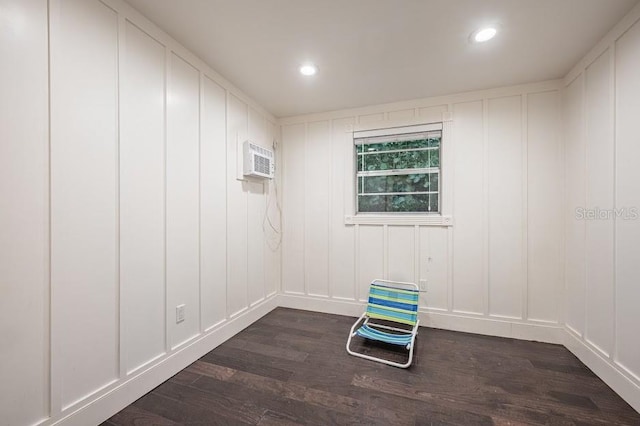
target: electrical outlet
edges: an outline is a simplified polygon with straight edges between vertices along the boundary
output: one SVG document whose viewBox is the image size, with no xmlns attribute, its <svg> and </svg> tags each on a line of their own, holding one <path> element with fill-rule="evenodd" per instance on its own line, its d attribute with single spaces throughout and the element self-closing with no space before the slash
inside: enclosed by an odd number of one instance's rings
<svg viewBox="0 0 640 426">
<path fill-rule="evenodd" d="M 426 292 L 427 290 L 427 280 L 425 279 L 421 279 L 419 282 L 420 291 L 422 292 Z"/>
<path fill-rule="evenodd" d="M 176 307 L 176 323 L 180 323 L 184 321 L 185 319 L 185 304 L 181 304 Z"/>
</svg>

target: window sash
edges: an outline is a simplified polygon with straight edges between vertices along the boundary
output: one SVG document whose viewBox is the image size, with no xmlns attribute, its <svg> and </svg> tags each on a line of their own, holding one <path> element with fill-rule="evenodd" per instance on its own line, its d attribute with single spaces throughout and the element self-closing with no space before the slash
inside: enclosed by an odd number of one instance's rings
<svg viewBox="0 0 640 426">
<path fill-rule="evenodd" d="M 398 175 L 420 174 L 435 173 L 440 173 L 440 168 L 429 167 L 431 168 L 423 168 L 401 169 L 371 170 L 373 171 L 361 171 L 357 172 L 357 177 L 381 176 Z"/>
<path fill-rule="evenodd" d="M 372 193 L 364 192 L 358 193 L 358 196 L 375 196 L 398 195 L 422 195 L 439 194 L 439 191 L 415 191 L 413 192 L 388 192 Z"/>
<path fill-rule="evenodd" d="M 396 194 L 392 193 L 374 194 L 360 194 L 356 196 L 356 204 L 357 214 L 370 215 L 390 214 L 391 215 L 408 215 L 415 214 L 436 215 L 441 213 L 441 192 L 435 193 L 419 193 L 413 195 L 429 196 L 429 210 L 396 211 L 391 211 L 387 210 L 383 211 L 360 211 L 360 197 L 365 197 L 368 195 L 385 196 L 391 196 L 389 197 L 411 195 L 407 193 L 400 193 Z M 432 196 L 437 196 L 437 209 L 431 210 L 430 200 Z"/>
<path fill-rule="evenodd" d="M 431 190 L 427 191 L 408 191 L 404 192 L 402 191 L 378 192 L 376 193 L 364 192 L 361 186 L 358 178 L 356 184 L 357 187 L 356 196 L 365 195 L 398 195 L 405 194 L 409 195 L 414 194 L 434 194 L 442 192 L 440 187 L 441 183 L 439 172 L 429 172 L 432 174 L 438 174 L 438 187 L 436 191 Z M 360 177 L 366 177 L 372 175 L 367 175 L 365 176 L 357 176 Z M 397 176 L 396 174 L 392 174 L 389 176 Z M 374 175 L 377 176 L 386 176 L 384 175 Z"/>
<path fill-rule="evenodd" d="M 411 126 L 395 128 L 378 129 L 366 131 L 357 131 L 353 133 L 353 137 L 356 165 L 355 181 L 356 187 L 356 214 L 439 214 L 442 208 L 441 201 L 441 171 L 443 126 L 441 122 L 427 125 Z M 417 167 L 411 168 L 362 171 L 358 171 L 358 164 L 372 154 L 394 154 L 408 152 L 433 151 L 438 150 L 438 167 Z M 388 192 L 366 193 L 360 183 L 365 181 L 360 178 L 408 175 L 414 174 L 436 174 L 438 178 L 437 188 L 431 188 L 427 191 Z M 407 196 L 420 196 L 437 197 L 437 209 L 426 211 L 421 210 L 411 211 L 398 211 L 382 210 L 378 212 L 368 211 L 360 212 L 360 197 L 371 197 L 380 196 L 384 197 Z M 415 148 L 366 151 L 366 145 L 375 144 L 428 140 L 431 139 L 438 139 L 437 146 L 424 146 Z"/>
<path fill-rule="evenodd" d="M 425 132 L 401 134 L 387 135 L 383 135 L 368 137 L 354 137 L 354 143 L 356 146 L 370 144 L 390 143 L 397 142 L 402 142 L 427 139 L 442 139 L 442 131 L 432 131 L 430 132 Z"/>
<path fill-rule="evenodd" d="M 435 147 L 410 148 L 406 149 L 387 150 L 383 151 L 375 151 L 357 152 L 357 155 L 361 156 L 365 155 L 380 154 L 386 154 L 393 153 L 408 152 L 423 151 L 436 150 L 440 149 L 440 145 Z"/>
<path fill-rule="evenodd" d="M 381 136 L 395 136 L 407 134 L 419 134 L 443 130 L 443 124 L 442 122 L 428 124 L 403 126 L 383 128 L 356 131 L 352 134 L 354 139 L 360 139 Z"/>
<path fill-rule="evenodd" d="M 440 214 L 441 208 L 441 183 L 440 168 L 422 168 L 420 169 L 405 169 L 397 170 L 395 174 L 392 170 L 362 172 L 358 172 L 356 178 L 356 214 Z M 436 191 L 431 190 L 425 191 L 375 192 L 377 193 L 364 192 L 363 188 L 360 183 L 360 177 L 383 176 L 392 176 L 416 174 L 428 174 L 438 174 L 438 187 Z M 406 195 L 437 195 L 437 210 L 431 211 L 418 211 L 396 212 L 387 211 L 375 212 L 364 212 L 360 211 L 360 197 L 375 196 L 403 196 Z"/>
</svg>

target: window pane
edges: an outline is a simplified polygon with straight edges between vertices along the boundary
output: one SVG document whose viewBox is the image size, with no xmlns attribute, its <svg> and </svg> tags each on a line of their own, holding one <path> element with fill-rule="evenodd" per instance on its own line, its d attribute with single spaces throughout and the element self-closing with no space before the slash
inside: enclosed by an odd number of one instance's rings
<svg viewBox="0 0 640 426">
<path fill-rule="evenodd" d="M 386 212 L 386 196 L 358 196 L 358 212 Z"/>
<path fill-rule="evenodd" d="M 359 193 L 405 192 L 416 192 L 437 191 L 437 176 L 435 186 L 431 187 L 431 181 L 435 173 L 429 174 L 392 175 L 384 176 L 369 176 L 359 177 Z"/>
<path fill-rule="evenodd" d="M 430 174 L 430 181 L 429 190 L 432 191 L 439 191 L 439 174 L 437 173 L 434 173 Z"/>
<path fill-rule="evenodd" d="M 439 149 L 434 149 L 436 150 L 431 150 L 429 151 L 430 155 L 429 160 L 429 167 L 439 167 L 439 163 L 440 163 L 439 159 L 440 151 Z"/>
<path fill-rule="evenodd" d="M 438 202 L 438 198 L 439 200 L 438 194 L 430 194 L 430 200 L 429 205 L 430 203 L 429 211 L 432 212 L 438 212 L 438 207 L 439 209 Z"/>
<path fill-rule="evenodd" d="M 438 202 L 438 198 L 437 194 L 415 194 L 413 195 L 362 195 L 358 196 L 358 202 L 359 212 L 437 212 Z"/>
<path fill-rule="evenodd" d="M 362 159 L 358 165 L 358 171 L 368 171 L 417 168 L 425 168 L 430 167 L 430 150 L 422 151 L 395 152 L 391 153 L 378 153 L 358 156 Z"/>
<path fill-rule="evenodd" d="M 439 208 L 439 177 L 441 136 L 440 132 L 425 134 L 401 134 L 397 135 L 365 138 L 355 140 L 357 179 L 357 196 L 358 212 L 386 213 L 417 212 L 430 212 L 437 213 Z M 437 169 L 428 173 L 421 173 L 414 169 Z M 412 174 L 401 174 L 392 170 L 404 171 Z M 367 172 L 376 172 L 371 176 L 367 176 Z"/>
<path fill-rule="evenodd" d="M 365 149 L 361 152 L 380 152 L 394 150 L 402 150 L 420 148 L 427 148 L 433 139 L 420 139 L 416 140 L 397 142 L 373 143 L 360 145 Z"/>
</svg>

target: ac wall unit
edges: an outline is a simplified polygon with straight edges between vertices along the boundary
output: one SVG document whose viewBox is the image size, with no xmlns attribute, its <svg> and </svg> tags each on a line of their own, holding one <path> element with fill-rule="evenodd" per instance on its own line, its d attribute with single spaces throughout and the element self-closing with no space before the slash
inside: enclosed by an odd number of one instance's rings
<svg viewBox="0 0 640 426">
<path fill-rule="evenodd" d="M 243 155 L 244 159 L 243 164 L 243 175 L 248 176 L 266 178 L 270 179 L 274 177 L 275 170 L 274 157 L 274 152 L 261 146 L 254 144 L 249 141 L 245 141 L 243 145 Z"/>
</svg>

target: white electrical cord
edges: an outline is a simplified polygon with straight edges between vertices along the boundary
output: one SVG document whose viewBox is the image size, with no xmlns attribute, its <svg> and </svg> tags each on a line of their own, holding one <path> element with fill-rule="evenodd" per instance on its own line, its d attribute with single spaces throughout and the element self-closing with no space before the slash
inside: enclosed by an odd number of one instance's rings
<svg viewBox="0 0 640 426">
<path fill-rule="evenodd" d="M 278 250 L 282 242 L 282 212 L 279 200 L 277 180 L 275 177 L 271 180 L 274 190 L 273 194 L 269 191 L 266 198 L 265 215 L 264 215 L 262 227 L 266 238 L 266 242 L 270 249 L 274 252 Z M 272 203 L 272 199 L 275 194 L 275 204 L 277 215 L 277 222 L 278 226 L 275 226 L 269 214 Z M 274 138 L 272 145 L 274 153 L 274 160 L 275 160 L 277 149 L 277 142 Z M 267 235 L 267 224 L 269 229 L 275 234 L 275 238 Z"/>
</svg>

